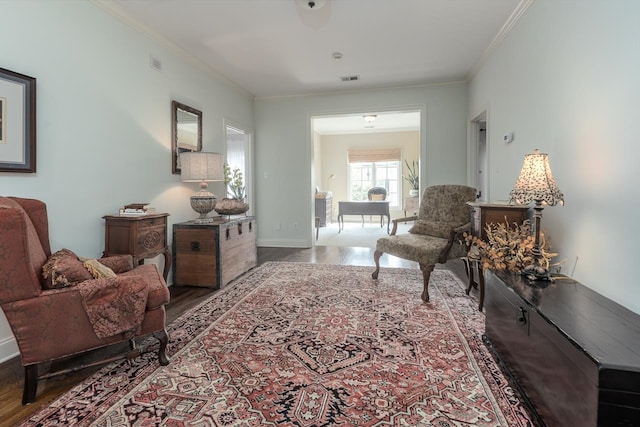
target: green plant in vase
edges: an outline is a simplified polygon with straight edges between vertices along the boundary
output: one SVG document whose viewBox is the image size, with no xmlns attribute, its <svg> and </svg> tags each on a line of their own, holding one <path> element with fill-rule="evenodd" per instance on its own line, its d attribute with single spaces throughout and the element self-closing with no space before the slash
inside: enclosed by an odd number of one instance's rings
<svg viewBox="0 0 640 427">
<path fill-rule="evenodd" d="M 244 200 L 246 196 L 242 171 L 238 168 L 232 169 L 226 162 L 224 165 L 224 181 L 227 188 L 227 193 L 229 197 L 223 199 L 216 204 L 215 211 L 222 215 L 235 215 L 244 213 L 249 210 L 249 206 Z"/>
<path fill-rule="evenodd" d="M 410 195 L 419 195 L 419 177 L 418 166 L 416 161 L 412 161 L 411 166 L 406 159 L 405 162 L 408 172 L 404 178 L 409 184 L 411 188 Z"/>
<path fill-rule="evenodd" d="M 235 168 L 232 170 L 228 163 L 224 163 L 224 181 L 228 189 L 227 191 L 228 195 L 235 199 L 243 200 L 246 196 L 245 191 L 245 187 L 243 183 L 243 174 L 239 168 Z"/>
</svg>

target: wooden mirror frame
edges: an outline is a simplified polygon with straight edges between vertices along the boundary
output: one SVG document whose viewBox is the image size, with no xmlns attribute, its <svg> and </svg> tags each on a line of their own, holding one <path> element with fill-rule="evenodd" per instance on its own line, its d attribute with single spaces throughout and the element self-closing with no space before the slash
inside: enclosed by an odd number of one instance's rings
<svg viewBox="0 0 640 427">
<path fill-rule="evenodd" d="M 180 153 L 185 152 L 202 151 L 202 112 L 198 110 L 183 104 L 176 101 L 172 101 L 172 149 L 171 158 L 172 174 L 181 174 L 179 158 Z M 183 141 L 179 139 L 180 116 L 186 114 L 195 116 L 196 128 L 194 132 L 190 132 L 195 140 Z"/>
</svg>

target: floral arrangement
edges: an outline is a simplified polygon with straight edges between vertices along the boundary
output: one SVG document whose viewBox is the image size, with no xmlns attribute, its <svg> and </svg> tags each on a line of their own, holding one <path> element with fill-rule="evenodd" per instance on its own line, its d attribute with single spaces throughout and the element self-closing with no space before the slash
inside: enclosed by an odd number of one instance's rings
<svg viewBox="0 0 640 427">
<path fill-rule="evenodd" d="M 527 220 L 520 225 L 516 223 L 510 224 L 506 222 L 502 223 L 487 223 L 485 228 L 487 240 L 484 240 L 465 232 L 464 237 L 466 243 L 471 246 L 469 254 L 470 258 L 477 259 L 485 269 L 521 271 L 527 266 L 533 264 L 534 260 L 533 250 L 535 239 L 531 232 L 531 222 Z M 540 263 L 548 270 L 551 260 L 558 254 L 549 252 L 549 248 L 542 232 L 540 245 L 541 255 Z"/>
<path fill-rule="evenodd" d="M 417 162 L 412 160 L 412 165 L 409 165 L 408 160 L 404 160 L 407 167 L 408 173 L 404 178 L 411 186 L 412 190 L 419 190 L 419 177 L 417 167 Z"/>
<path fill-rule="evenodd" d="M 243 184 L 243 175 L 239 168 L 235 168 L 232 170 L 230 166 L 226 163 L 224 163 L 224 181 L 228 188 L 228 193 L 231 198 L 242 200 L 246 197 L 245 191 L 245 187 Z"/>
</svg>

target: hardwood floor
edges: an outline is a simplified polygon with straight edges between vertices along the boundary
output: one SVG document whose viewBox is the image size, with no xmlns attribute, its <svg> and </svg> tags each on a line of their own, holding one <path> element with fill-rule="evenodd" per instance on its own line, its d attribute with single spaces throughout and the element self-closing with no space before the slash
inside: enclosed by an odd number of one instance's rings
<svg viewBox="0 0 640 427">
<path fill-rule="evenodd" d="M 97 371 L 101 367 L 94 367 L 40 381 L 38 385 L 38 396 L 36 402 L 25 406 L 21 405 L 24 371 L 18 356 L 0 365 L 0 426 L 11 426 L 48 404 L 73 386 Z M 301 249 L 293 248 L 274 248 L 264 247 L 258 248 L 258 264 L 271 261 L 308 262 L 326 264 L 373 266 L 373 249 L 364 248 L 319 246 L 314 248 Z M 184 312 L 212 295 L 216 291 L 208 288 L 170 286 L 171 301 L 167 307 L 167 325 Z M 127 345 L 123 344 L 95 351 L 89 354 L 55 363 L 52 367 L 57 369 L 74 366 L 121 352 L 126 352 Z M 380 266 L 387 267 L 418 268 L 417 263 L 385 255 L 380 260 Z M 447 263 L 446 268 L 453 270 L 464 282 L 466 278 L 462 261 L 456 260 Z"/>
</svg>

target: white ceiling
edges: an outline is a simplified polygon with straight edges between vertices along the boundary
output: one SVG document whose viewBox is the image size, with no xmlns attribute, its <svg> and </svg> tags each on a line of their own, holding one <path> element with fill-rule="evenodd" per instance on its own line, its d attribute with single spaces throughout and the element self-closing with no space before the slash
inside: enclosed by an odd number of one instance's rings
<svg viewBox="0 0 640 427">
<path fill-rule="evenodd" d="M 523 6 L 532 0 L 315 0 L 315 6 L 310 9 L 308 0 L 94 0 L 98 4 L 143 29 L 162 41 L 187 53 L 204 65 L 257 97 L 290 96 L 351 90 L 466 81 Z M 361 80 L 342 82 L 340 77 L 358 75 Z M 335 52 L 343 54 L 341 60 L 332 59 Z"/>
</svg>

